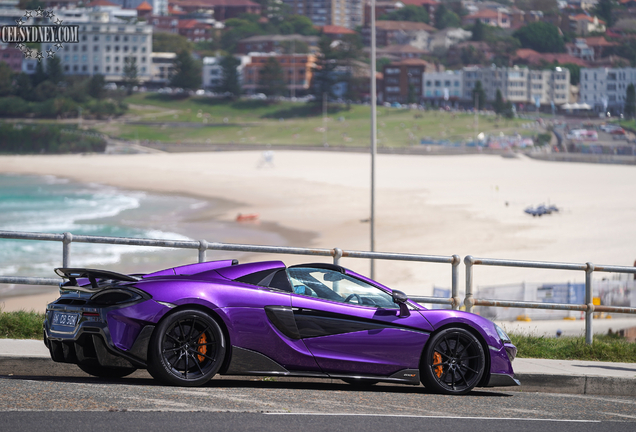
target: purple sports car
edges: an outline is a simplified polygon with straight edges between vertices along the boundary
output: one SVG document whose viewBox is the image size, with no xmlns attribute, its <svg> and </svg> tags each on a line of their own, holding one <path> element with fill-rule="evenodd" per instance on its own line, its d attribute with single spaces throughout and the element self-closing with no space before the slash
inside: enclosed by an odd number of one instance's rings
<svg viewBox="0 0 636 432">
<path fill-rule="evenodd" d="M 101 377 L 122 377 L 145 367 L 154 378 L 166 384 L 188 386 L 202 386 L 217 373 L 227 375 L 260 375 L 337 378 L 354 385 L 369 385 L 379 382 L 423 385 L 430 391 L 448 394 L 465 394 L 475 387 L 519 385 L 511 365 L 517 350 L 503 330 L 490 321 L 474 314 L 452 310 L 429 310 L 408 299 L 406 295 L 337 265 L 317 263 L 289 266 L 279 261 L 240 264 L 235 260 L 222 260 L 176 267 L 145 275 L 127 275 L 101 270 L 73 268 L 56 269 L 57 275 L 69 280 L 61 284 L 62 297 L 47 306 L 44 340 L 54 361 L 77 364 L 84 372 Z"/>
</svg>

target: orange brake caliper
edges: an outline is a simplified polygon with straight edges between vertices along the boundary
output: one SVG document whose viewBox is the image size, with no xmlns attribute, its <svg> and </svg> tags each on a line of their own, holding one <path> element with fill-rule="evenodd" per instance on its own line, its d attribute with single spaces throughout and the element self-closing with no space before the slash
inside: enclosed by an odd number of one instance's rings
<svg viewBox="0 0 636 432">
<path fill-rule="evenodd" d="M 197 350 L 199 353 L 203 354 L 207 354 L 207 344 L 206 346 L 207 341 L 207 337 L 205 333 L 203 333 L 199 338 L 197 342 L 198 342 L 199 346 Z M 199 362 L 203 362 L 205 358 L 201 355 L 198 356 L 198 358 Z"/>
<path fill-rule="evenodd" d="M 434 373 L 439 377 L 437 378 L 441 377 L 443 372 L 443 368 L 441 364 L 442 362 L 442 357 L 440 353 L 436 352 L 434 352 L 433 361 L 434 364 L 439 364 L 439 366 L 435 366 L 434 369 Z"/>
</svg>

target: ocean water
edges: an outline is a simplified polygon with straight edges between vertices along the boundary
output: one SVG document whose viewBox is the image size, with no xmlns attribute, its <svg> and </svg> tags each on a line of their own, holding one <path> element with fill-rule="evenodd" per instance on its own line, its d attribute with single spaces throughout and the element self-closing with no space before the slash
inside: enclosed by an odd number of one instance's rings
<svg viewBox="0 0 636 432">
<path fill-rule="evenodd" d="M 36 232 L 41 233 L 60 233 L 69 232 L 73 234 L 179 240 L 190 239 L 187 235 L 175 232 L 184 214 L 210 206 L 209 202 L 193 198 L 155 195 L 137 191 L 126 191 L 102 185 L 77 183 L 51 176 L 24 176 L 0 175 L 0 230 Z M 52 270 L 62 265 L 62 242 L 0 239 L 0 275 L 56 277 Z M 159 248 L 137 248 L 129 246 L 71 243 L 71 266 L 78 267 L 120 268 L 144 261 L 152 261 L 152 256 Z M 16 289 L 14 285 L 0 285 L 0 295 Z M 196 251 L 191 251 L 192 259 L 196 258 Z"/>
</svg>

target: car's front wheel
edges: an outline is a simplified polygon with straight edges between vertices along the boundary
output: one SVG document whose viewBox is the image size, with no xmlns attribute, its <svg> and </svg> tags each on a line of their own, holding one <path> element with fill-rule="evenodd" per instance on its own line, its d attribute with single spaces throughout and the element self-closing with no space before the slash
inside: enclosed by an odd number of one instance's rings
<svg viewBox="0 0 636 432">
<path fill-rule="evenodd" d="M 427 389 L 437 393 L 456 395 L 468 393 L 479 383 L 485 371 L 486 363 L 485 354 L 482 346 L 478 339 L 468 330 L 461 328 L 448 328 L 434 335 L 428 343 L 421 366 L 422 382 Z"/>
<path fill-rule="evenodd" d="M 185 309 L 176 312 L 164 318 L 155 329 L 150 341 L 148 356 L 148 371 L 156 379 L 167 384 L 183 386 L 197 386 L 202 385 L 211 379 L 221 367 L 226 351 L 224 335 L 218 323 L 210 316 L 202 311 L 191 309 Z"/>
</svg>

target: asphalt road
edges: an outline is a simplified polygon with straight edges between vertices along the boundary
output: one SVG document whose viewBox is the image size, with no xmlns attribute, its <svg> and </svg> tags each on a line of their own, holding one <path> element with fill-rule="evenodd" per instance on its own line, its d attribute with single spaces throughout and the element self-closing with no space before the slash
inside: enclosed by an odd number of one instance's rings
<svg viewBox="0 0 636 432">
<path fill-rule="evenodd" d="M 478 431 L 504 428 L 516 431 L 534 430 L 563 432 L 567 431 L 636 430 L 636 398 L 513 392 L 475 391 L 466 396 L 455 397 L 430 394 L 423 388 L 382 384 L 362 389 L 338 382 L 306 382 L 227 379 L 214 380 L 200 388 L 165 387 L 148 378 L 131 378 L 107 381 L 90 378 L 69 377 L 1 376 L 0 381 L 0 431 L 32 430 L 43 427 L 64 431 L 84 430 L 147 431 L 226 431 L 315 431 L 426 430 Z"/>
</svg>

